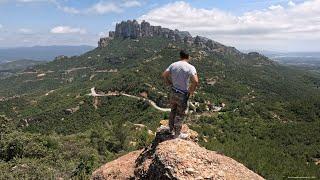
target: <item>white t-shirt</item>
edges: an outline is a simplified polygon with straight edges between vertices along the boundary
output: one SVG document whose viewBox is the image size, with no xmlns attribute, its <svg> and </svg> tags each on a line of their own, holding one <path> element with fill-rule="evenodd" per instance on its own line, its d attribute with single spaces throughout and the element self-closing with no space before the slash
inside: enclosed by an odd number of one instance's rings
<svg viewBox="0 0 320 180">
<path fill-rule="evenodd" d="M 197 72 L 194 66 L 185 61 L 178 61 L 172 64 L 165 70 L 170 72 L 172 81 L 174 87 L 178 89 L 186 92 L 188 91 L 190 78 L 192 75 L 196 75 L 197 73 Z"/>
</svg>

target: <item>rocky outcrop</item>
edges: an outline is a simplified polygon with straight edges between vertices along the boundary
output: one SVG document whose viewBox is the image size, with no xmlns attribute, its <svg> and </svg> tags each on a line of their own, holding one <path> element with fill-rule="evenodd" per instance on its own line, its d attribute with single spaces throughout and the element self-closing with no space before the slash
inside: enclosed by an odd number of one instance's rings
<svg viewBox="0 0 320 180">
<path fill-rule="evenodd" d="M 232 54 L 238 56 L 240 60 L 242 53 L 235 48 L 226 46 L 220 43 L 202 36 L 198 36 L 194 37 L 187 31 L 171 30 L 173 29 L 164 28 L 160 26 L 154 26 L 149 23 L 150 22 L 142 21 L 140 25 L 137 20 L 128 20 L 116 24 L 115 31 L 109 31 L 109 37 L 103 37 L 99 39 L 98 45 L 100 48 L 107 47 L 112 39 L 133 39 L 137 41 L 137 39 L 145 37 L 161 37 L 166 38 L 174 42 L 183 43 L 189 46 L 194 46 L 202 49 L 209 52 L 228 54 Z"/>
<path fill-rule="evenodd" d="M 56 57 L 55 56 L 54 60 L 61 60 L 69 58 L 67 57 L 69 56 L 61 55 Z"/>
<path fill-rule="evenodd" d="M 168 132 L 168 128 L 162 126 L 158 131 L 155 139 L 151 145 L 143 150 L 135 151 L 130 153 L 102 166 L 93 173 L 92 179 L 96 180 L 111 179 L 145 179 L 154 180 L 179 179 L 183 180 L 194 179 L 235 179 L 233 180 L 244 179 L 259 180 L 263 178 L 250 170 L 240 163 L 232 159 L 214 151 L 210 151 L 198 145 L 195 140 L 172 139 L 171 135 Z"/>
<path fill-rule="evenodd" d="M 70 115 L 78 111 L 79 109 L 80 111 L 80 106 L 76 106 L 78 107 L 67 109 L 64 110 L 64 111 L 66 115 Z"/>
<path fill-rule="evenodd" d="M 110 31 L 109 33 L 109 37 L 110 39 L 115 38 L 120 38 L 127 39 L 125 38 L 135 39 L 143 37 L 164 37 L 169 39 L 173 41 L 176 41 L 183 42 L 185 37 L 187 36 L 191 36 L 189 32 L 176 30 L 172 30 L 167 28 L 163 28 L 160 26 L 153 26 L 149 23 L 143 20 L 141 24 L 140 24 L 135 20 L 132 21 L 130 20 L 126 21 L 122 21 L 121 23 L 117 23 L 116 26 L 115 31 Z"/>
<path fill-rule="evenodd" d="M 112 39 L 113 38 L 107 37 L 103 37 L 105 38 L 100 38 L 100 40 L 98 42 L 98 47 L 107 47 L 110 42 Z"/>
<path fill-rule="evenodd" d="M 163 37 L 175 42 L 184 43 L 190 46 L 195 45 L 208 50 L 220 49 L 226 47 L 222 45 L 222 44 L 201 36 L 192 37 L 190 33 L 186 31 L 173 30 L 159 26 L 153 26 L 149 23 L 143 20 L 140 25 L 136 20 L 130 20 L 126 21 L 122 21 L 121 23 L 117 23 L 116 26 L 115 31 L 109 31 L 109 37 L 102 37 L 98 43 L 99 47 L 106 47 L 112 39 L 137 39 L 143 37 Z"/>
</svg>

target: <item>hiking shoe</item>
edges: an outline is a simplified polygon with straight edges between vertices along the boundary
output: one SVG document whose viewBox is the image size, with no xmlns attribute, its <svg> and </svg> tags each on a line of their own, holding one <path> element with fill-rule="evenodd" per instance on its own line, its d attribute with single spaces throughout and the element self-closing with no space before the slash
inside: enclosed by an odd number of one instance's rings
<svg viewBox="0 0 320 180">
<path fill-rule="evenodd" d="M 181 133 L 178 137 L 178 138 L 186 140 L 189 136 L 189 135 L 185 133 Z"/>
</svg>

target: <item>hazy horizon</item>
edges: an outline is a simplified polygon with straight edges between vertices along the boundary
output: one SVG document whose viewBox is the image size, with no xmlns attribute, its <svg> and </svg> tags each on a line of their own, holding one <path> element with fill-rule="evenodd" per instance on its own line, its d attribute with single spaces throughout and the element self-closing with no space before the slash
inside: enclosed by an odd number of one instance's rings
<svg viewBox="0 0 320 180">
<path fill-rule="evenodd" d="M 40 45 L 22 46 L 1 47 L 0 45 L 0 49 L 4 50 L 5 49 L 11 49 L 26 48 L 43 47 L 64 47 L 62 46 L 71 47 L 77 47 L 86 46 L 95 48 L 99 46 L 95 45 L 84 44 L 74 45 L 70 45 L 58 44 L 55 44 L 51 45 Z M 261 52 L 279 53 L 320 53 L 320 49 L 319 51 L 285 51 L 269 49 L 243 49 L 236 47 L 239 51 L 246 52 L 256 52 L 254 51 Z"/>
</svg>

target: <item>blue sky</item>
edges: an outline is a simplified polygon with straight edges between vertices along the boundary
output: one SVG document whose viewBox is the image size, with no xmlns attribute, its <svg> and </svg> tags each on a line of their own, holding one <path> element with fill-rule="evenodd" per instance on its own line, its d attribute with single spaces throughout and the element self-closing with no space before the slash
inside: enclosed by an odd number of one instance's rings
<svg viewBox="0 0 320 180">
<path fill-rule="evenodd" d="M 39 45 L 78 45 L 82 44 L 95 45 L 99 38 L 114 28 L 115 23 L 124 20 L 131 19 L 146 20 L 156 25 L 190 31 L 194 35 L 202 35 L 240 49 L 250 49 L 288 51 L 320 51 L 320 0 L 196 0 L 187 0 L 183 1 L 165 0 L 85 0 L 0 0 L 0 47 L 30 46 Z"/>
</svg>

